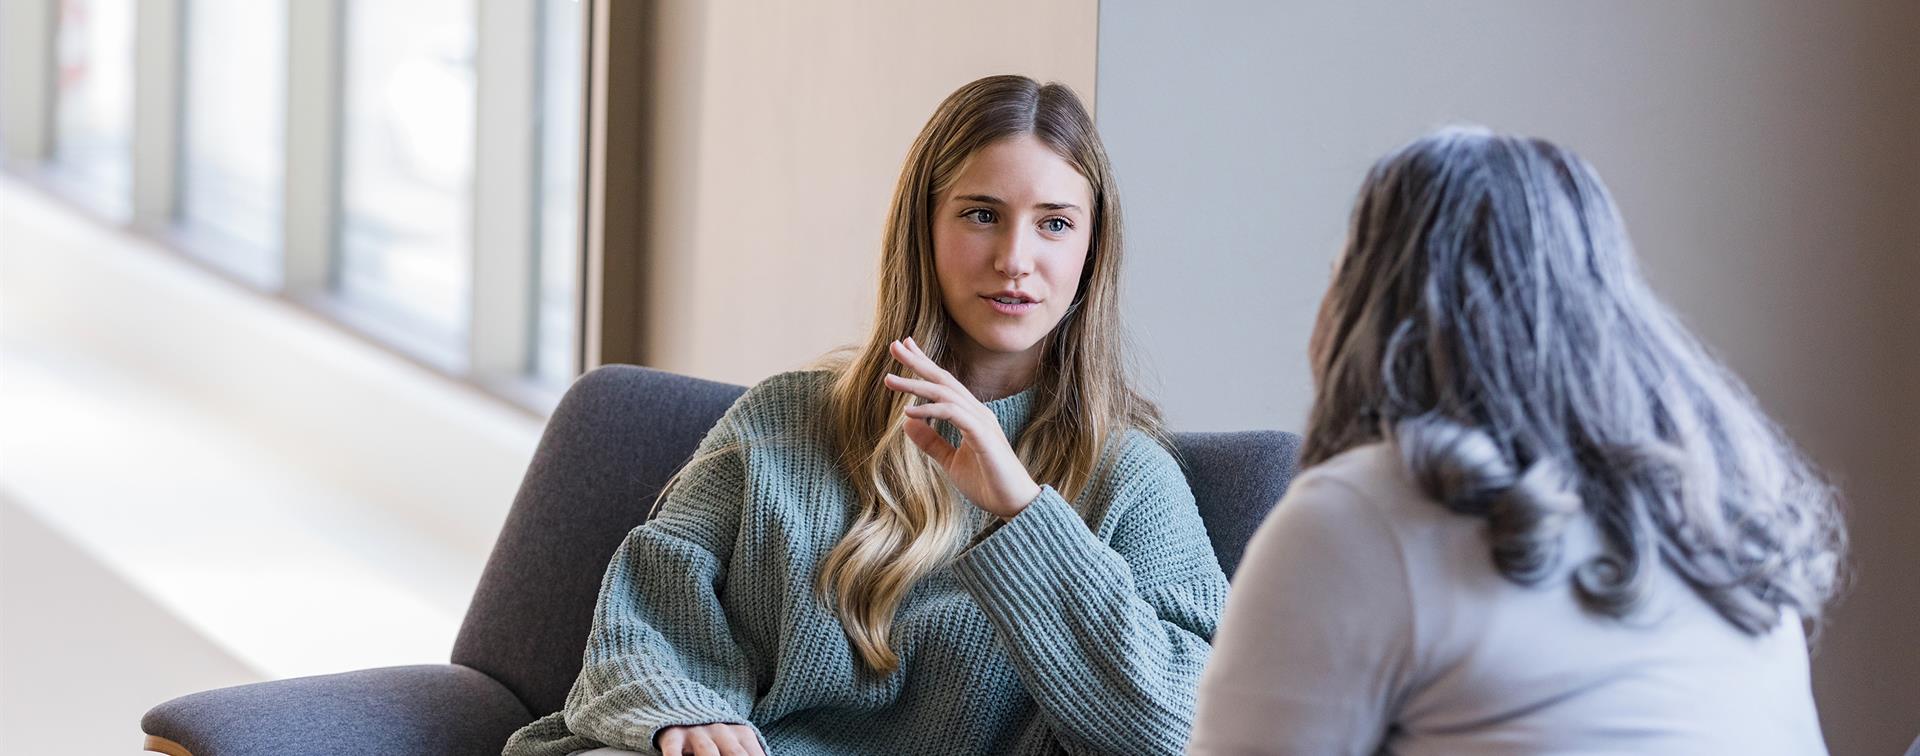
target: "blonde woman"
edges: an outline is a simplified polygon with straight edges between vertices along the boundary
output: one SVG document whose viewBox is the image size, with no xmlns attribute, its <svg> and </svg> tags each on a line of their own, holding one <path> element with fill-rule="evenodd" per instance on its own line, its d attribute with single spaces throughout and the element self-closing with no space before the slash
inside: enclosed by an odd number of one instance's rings
<svg viewBox="0 0 1920 756">
<path fill-rule="evenodd" d="M 1241 567 L 1204 684 L 1192 754 L 1820 754 L 1825 750 L 1810 688 L 1805 623 L 1817 624 L 1834 590 L 1846 546 L 1835 493 L 1732 375 L 1685 329 L 1642 279 L 1616 207 L 1591 165 L 1553 143 L 1474 129 L 1449 129 L 1418 140 L 1381 160 L 1366 179 L 1310 344 L 1316 394 L 1301 455 L 1303 472 L 1255 535 Z"/>
<path fill-rule="evenodd" d="M 1111 170 L 1087 112 L 1067 87 L 1000 75 L 966 85 L 943 102 L 913 146 L 896 190 L 884 244 L 875 330 L 862 348 L 832 369 L 780 374 L 751 389 L 727 413 L 662 498 L 656 517 L 627 536 L 606 573 L 582 668 L 562 711 L 520 730 L 506 746 L 508 755 L 567 754 L 602 748 L 664 754 L 1174 753 L 1189 737 L 1197 681 L 1227 586 L 1180 468 L 1163 446 L 1158 412 L 1129 385 L 1119 341 L 1120 219 Z"/>
</svg>

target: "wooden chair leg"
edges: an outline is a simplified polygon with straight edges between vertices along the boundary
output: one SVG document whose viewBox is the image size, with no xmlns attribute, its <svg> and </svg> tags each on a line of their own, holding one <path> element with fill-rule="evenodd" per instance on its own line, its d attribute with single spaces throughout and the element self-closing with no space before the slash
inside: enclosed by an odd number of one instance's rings
<svg viewBox="0 0 1920 756">
<path fill-rule="evenodd" d="M 145 739 L 144 751 L 159 753 L 168 756 L 193 756 L 187 748 L 173 741 L 155 735 L 147 735 Z"/>
</svg>

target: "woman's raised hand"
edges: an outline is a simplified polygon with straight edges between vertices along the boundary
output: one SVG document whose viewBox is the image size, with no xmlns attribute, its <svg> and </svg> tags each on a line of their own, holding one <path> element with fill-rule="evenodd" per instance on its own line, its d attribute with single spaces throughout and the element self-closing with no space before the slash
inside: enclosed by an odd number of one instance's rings
<svg viewBox="0 0 1920 756">
<path fill-rule="evenodd" d="M 953 375 L 938 365 L 909 338 L 890 344 L 890 354 L 920 378 L 908 378 L 889 374 L 883 379 L 887 388 L 918 397 L 924 402 L 905 407 L 905 431 L 910 440 L 940 466 L 962 495 L 986 512 L 1007 520 L 1016 516 L 1040 494 L 1040 488 L 1019 460 L 991 410 Z M 929 423 L 933 418 L 947 421 L 961 432 L 960 445 L 949 444 Z"/>
</svg>

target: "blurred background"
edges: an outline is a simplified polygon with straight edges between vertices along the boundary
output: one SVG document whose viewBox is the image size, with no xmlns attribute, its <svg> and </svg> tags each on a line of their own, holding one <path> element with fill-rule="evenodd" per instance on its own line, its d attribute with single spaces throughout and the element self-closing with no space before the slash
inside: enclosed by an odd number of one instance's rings
<svg viewBox="0 0 1920 756">
<path fill-rule="evenodd" d="M 442 662 L 548 411 L 572 379 L 591 366 L 625 361 L 744 385 L 861 337 L 870 320 L 881 223 L 906 148 L 941 98 L 971 78 L 1007 71 L 1071 84 L 1094 108 L 1123 192 L 1130 252 L 1127 308 L 1147 384 L 1178 430 L 1300 429 L 1309 400 L 1304 341 L 1361 176 L 1378 155 L 1436 126 L 1467 122 L 1551 138 L 1581 151 L 1611 183 L 1653 283 L 1847 492 L 1858 576 L 1815 655 L 1815 692 L 1834 753 L 1898 753 L 1920 729 L 1920 316 L 1920 3 L 1886 0 L 1164 2 L 813 2 L 646 0 L 0 0 L 0 746 L 17 752 L 134 752 L 146 707 L 206 687 L 383 665 Z"/>
</svg>

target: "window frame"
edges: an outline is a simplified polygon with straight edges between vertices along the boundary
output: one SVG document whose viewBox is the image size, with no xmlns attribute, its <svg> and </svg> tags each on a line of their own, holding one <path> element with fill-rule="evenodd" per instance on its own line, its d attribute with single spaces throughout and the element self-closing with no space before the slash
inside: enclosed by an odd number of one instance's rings
<svg viewBox="0 0 1920 756">
<path fill-rule="evenodd" d="M 597 132 L 595 92 L 602 89 L 594 52 L 604 46 L 605 23 L 638 15 L 605 0 L 579 0 L 583 21 L 580 155 L 542 157 L 534 114 L 540 104 L 542 24 L 541 0 L 476 0 L 476 122 L 473 188 L 470 194 L 471 312 L 464 343 L 452 346 L 425 341 L 403 322 L 350 305 L 335 293 L 339 239 L 346 0 L 277 0 L 285 3 L 286 47 L 283 117 L 280 275 L 273 281 L 219 264 L 178 225 L 183 154 L 188 0 L 140 0 L 135 7 L 131 207 L 127 218 L 113 219 L 63 191 L 53 161 L 55 146 L 58 0 L 15 0 L 6 6 L 7 85 L 13 92 L 5 122 L 4 169 L 96 218 L 148 238 L 183 261 L 237 285 L 316 315 L 395 355 L 538 416 L 551 413 L 565 387 L 540 380 L 534 370 L 539 298 L 535 290 L 538 260 L 539 168 L 541 159 L 574 159 L 582 161 L 578 235 L 573 376 L 585 371 L 589 354 L 606 354 L 585 344 L 589 330 L 591 293 L 589 239 L 594 237 L 593 182 L 607 173 L 593 169 Z M 637 300 L 637 292 L 621 291 L 613 299 Z"/>
</svg>

